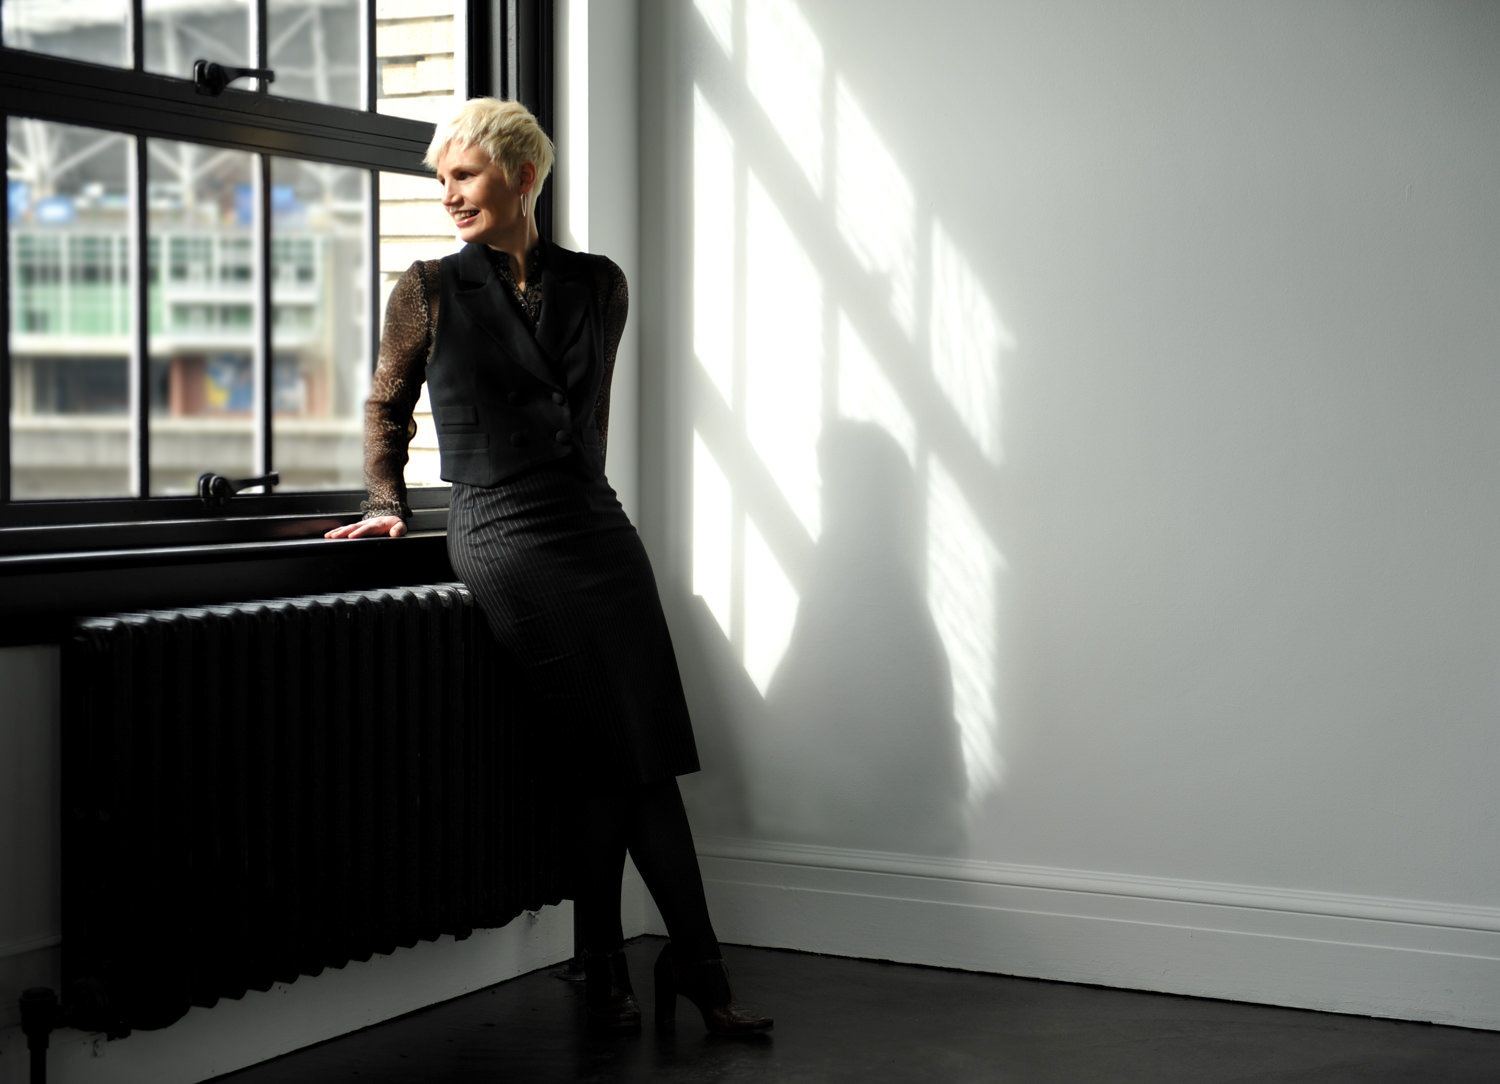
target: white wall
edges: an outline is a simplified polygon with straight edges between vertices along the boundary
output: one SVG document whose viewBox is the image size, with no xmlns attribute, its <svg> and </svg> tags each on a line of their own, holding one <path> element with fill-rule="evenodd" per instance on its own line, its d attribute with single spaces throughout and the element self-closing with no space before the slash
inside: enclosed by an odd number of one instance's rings
<svg viewBox="0 0 1500 1084">
<path fill-rule="evenodd" d="M 561 0 L 555 6 L 557 58 L 555 142 L 558 148 L 558 178 L 554 201 L 556 241 L 568 248 L 607 255 L 622 268 L 634 293 L 639 287 L 636 148 L 637 18 L 635 3 L 589 3 L 585 0 Z M 638 513 L 639 317 L 632 312 L 619 348 L 612 388 L 607 464 L 607 474 L 632 518 Z"/>
<path fill-rule="evenodd" d="M 0 648 L 0 796 L 0 903 L 0 1029 L 18 1023 L 17 997 L 30 986 L 56 985 L 61 905 L 59 863 L 61 823 L 59 813 L 58 657 L 55 646 Z"/>
<path fill-rule="evenodd" d="M 1493 860 L 1500 764 L 1500 559 L 1496 559 L 1500 310 L 1500 71 L 1494 63 L 1500 7 L 1458 2 L 1055 2 L 837 3 L 830 0 L 646 0 L 641 32 L 642 518 L 679 642 L 708 768 L 689 790 L 725 938 L 1228 997 L 1500 1027 L 1500 869 Z"/>
</svg>

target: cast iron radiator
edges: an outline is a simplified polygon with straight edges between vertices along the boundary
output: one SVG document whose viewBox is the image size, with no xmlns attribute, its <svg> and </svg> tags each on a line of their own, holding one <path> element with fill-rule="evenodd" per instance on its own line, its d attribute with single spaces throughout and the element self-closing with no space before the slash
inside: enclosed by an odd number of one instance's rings
<svg viewBox="0 0 1500 1084">
<path fill-rule="evenodd" d="M 437 584 L 83 619 L 63 646 L 63 977 L 70 1024 L 115 1035 L 171 1024 L 188 1010 L 426 940 L 504 924 L 522 912 L 560 899 L 563 889 L 557 789 L 538 784 L 537 762 L 557 755 L 517 701 L 483 617 L 462 584 Z"/>
</svg>

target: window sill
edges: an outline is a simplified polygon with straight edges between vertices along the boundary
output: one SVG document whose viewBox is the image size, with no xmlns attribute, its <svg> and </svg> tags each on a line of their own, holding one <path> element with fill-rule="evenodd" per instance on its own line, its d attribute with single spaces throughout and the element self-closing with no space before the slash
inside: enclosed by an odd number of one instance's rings
<svg viewBox="0 0 1500 1084">
<path fill-rule="evenodd" d="M 36 525 L 10 525 L 0 529 L 0 561 L 148 549 L 178 550 L 195 547 L 318 539 L 328 530 L 359 518 L 355 515 L 321 511 L 286 514 L 196 515 L 190 518 Z M 442 530 L 446 528 L 446 507 L 414 507 L 410 526 L 413 531 Z M 196 502 L 185 502 L 190 511 L 197 513 Z"/>
<path fill-rule="evenodd" d="M 298 536 L 167 545 L 140 544 L 116 548 L 0 555 L 0 646 L 57 640 L 76 617 L 143 609 L 211 604 L 455 579 L 446 554 L 445 509 L 417 512 L 410 533 L 404 537 L 330 541 L 321 537 L 321 532 L 352 517 L 285 517 L 300 520 Z"/>
</svg>

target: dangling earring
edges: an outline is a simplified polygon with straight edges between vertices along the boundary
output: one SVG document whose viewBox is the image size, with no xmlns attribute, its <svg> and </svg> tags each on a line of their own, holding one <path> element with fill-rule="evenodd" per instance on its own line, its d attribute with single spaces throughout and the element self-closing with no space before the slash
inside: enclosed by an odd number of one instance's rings
<svg viewBox="0 0 1500 1084">
<path fill-rule="evenodd" d="M 528 193 L 522 193 L 520 199 L 520 214 L 523 219 L 527 217 L 528 211 Z"/>
</svg>

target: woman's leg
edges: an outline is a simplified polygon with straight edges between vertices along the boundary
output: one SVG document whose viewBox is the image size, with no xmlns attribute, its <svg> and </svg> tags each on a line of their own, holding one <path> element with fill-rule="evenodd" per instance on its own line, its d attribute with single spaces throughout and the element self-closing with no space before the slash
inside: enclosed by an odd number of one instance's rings
<svg viewBox="0 0 1500 1084">
<path fill-rule="evenodd" d="M 686 960 L 718 959 L 720 950 L 710 918 L 690 827 L 677 783 L 674 778 L 637 787 L 628 806 L 629 814 L 625 818 L 627 848 L 663 918 L 677 952 Z M 618 927 L 618 886 L 616 890 L 616 921 Z"/>
<path fill-rule="evenodd" d="M 630 1030 L 640 1026 L 641 1014 L 634 995 L 623 950 L 621 914 L 621 887 L 627 835 L 620 809 L 621 794 L 608 785 L 588 785 L 576 811 L 575 839 L 576 859 L 574 894 L 579 953 L 583 964 L 586 1013 L 591 1026 Z"/>
<path fill-rule="evenodd" d="M 750 1012 L 734 1003 L 730 983 L 711 922 L 691 832 L 675 778 L 639 788 L 637 804 L 628 835 L 629 850 L 664 919 L 671 941 L 663 948 L 654 968 L 654 991 L 657 1028 L 668 1029 L 674 1027 L 677 997 L 686 997 L 699 1010 L 706 1028 L 715 1035 L 751 1035 L 772 1028 L 772 1018 Z"/>
<path fill-rule="evenodd" d="M 713 959 L 721 954 L 709 915 L 692 834 L 675 778 L 639 786 L 587 786 L 577 808 L 575 905 L 583 952 L 606 953 L 619 949 L 623 942 L 620 903 L 624 858 L 628 850 L 681 953 L 688 959 Z"/>
<path fill-rule="evenodd" d="M 622 797 L 612 788 L 587 785 L 575 813 L 579 820 L 575 827 L 575 909 L 581 943 L 578 947 L 581 952 L 599 954 L 615 953 L 624 945 L 621 918 L 621 886 L 627 846 L 627 817 L 622 816 Z"/>
</svg>

